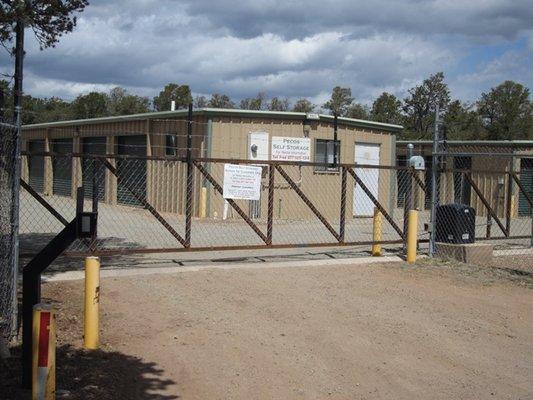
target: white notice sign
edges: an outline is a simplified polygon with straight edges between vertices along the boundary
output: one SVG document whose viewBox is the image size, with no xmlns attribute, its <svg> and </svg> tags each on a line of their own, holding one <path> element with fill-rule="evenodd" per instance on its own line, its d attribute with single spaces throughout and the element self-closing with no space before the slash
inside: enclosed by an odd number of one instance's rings
<svg viewBox="0 0 533 400">
<path fill-rule="evenodd" d="M 310 151 L 311 143 L 310 138 L 282 137 L 276 137 L 272 137 L 271 152 L 271 160 L 292 161 L 310 161 Z"/>
<path fill-rule="evenodd" d="M 260 200 L 260 198 L 262 167 L 247 165 L 224 164 L 223 198 L 228 199 Z"/>
</svg>

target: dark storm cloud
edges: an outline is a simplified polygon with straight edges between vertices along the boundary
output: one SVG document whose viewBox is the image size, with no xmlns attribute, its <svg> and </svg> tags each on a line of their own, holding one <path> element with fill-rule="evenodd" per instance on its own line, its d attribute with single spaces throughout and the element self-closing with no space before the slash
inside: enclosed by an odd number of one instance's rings
<svg viewBox="0 0 533 400">
<path fill-rule="evenodd" d="M 400 95 L 431 73 L 444 70 L 456 96 L 476 97 L 482 89 L 506 79 L 516 79 L 531 84 L 531 68 L 533 7 L 526 1 L 475 0 L 469 1 L 380 0 L 372 1 L 346 0 L 264 0 L 260 1 L 200 0 L 93 0 L 81 16 L 74 33 L 64 36 L 57 48 L 40 52 L 34 42 L 29 41 L 26 62 L 28 76 L 26 88 L 32 94 L 43 96 L 57 95 L 70 98 L 93 89 L 106 90 L 118 84 L 140 94 L 153 96 L 168 82 L 188 83 L 196 93 L 224 92 L 236 98 L 249 97 L 262 90 L 271 96 L 310 97 L 316 102 L 323 102 L 334 85 L 350 86 L 358 101 L 368 101 L 384 90 Z M 460 63 L 474 48 L 482 55 L 484 46 L 498 45 L 504 50 L 470 62 L 469 70 Z M 0 59 L 0 69 L 5 72 L 10 66 L 7 57 Z"/>
<path fill-rule="evenodd" d="M 397 32 L 421 34 L 454 34 L 481 37 L 491 36 L 513 38 L 522 30 L 530 28 L 533 17 L 533 8 L 529 0 L 498 1 L 424 1 L 418 0 L 396 1 L 376 0 L 372 1 L 360 0 L 317 0 L 297 1 L 275 0 L 235 2 L 231 0 L 187 0 L 187 10 L 190 15 L 206 18 L 217 28 L 223 27 L 229 29 L 233 34 L 243 37 L 253 37 L 268 32 L 277 32 L 287 38 L 304 37 L 320 31 L 338 30 L 347 31 L 364 28 L 366 32 L 382 33 L 387 32 Z"/>
</svg>

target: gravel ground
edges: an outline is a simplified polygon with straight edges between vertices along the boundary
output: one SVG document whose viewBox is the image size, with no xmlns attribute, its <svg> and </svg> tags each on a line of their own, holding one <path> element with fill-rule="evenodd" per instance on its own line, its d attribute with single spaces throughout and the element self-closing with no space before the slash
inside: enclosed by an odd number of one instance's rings
<svg viewBox="0 0 533 400">
<path fill-rule="evenodd" d="M 81 350 L 83 281 L 46 283 L 42 294 L 58 308 L 58 386 L 69 399 L 410 399 L 533 399 L 533 270 L 514 268 L 512 261 L 496 262 L 497 267 L 472 267 L 456 263 L 439 263 L 426 259 L 413 266 L 405 264 L 218 270 L 124 278 L 106 278 L 101 281 L 102 350 L 92 352 Z M 18 362 L 16 358 L 0 369 L 0 389 L 7 399 L 22 399 L 30 397 L 17 389 L 14 372 Z"/>
</svg>

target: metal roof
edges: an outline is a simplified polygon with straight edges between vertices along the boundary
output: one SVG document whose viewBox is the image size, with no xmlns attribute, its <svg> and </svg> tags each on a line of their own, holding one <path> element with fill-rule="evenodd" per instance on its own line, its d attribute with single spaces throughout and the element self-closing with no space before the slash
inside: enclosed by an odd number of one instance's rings
<svg viewBox="0 0 533 400">
<path fill-rule="evenodd" d="M 127 121 L 142 119 L 171 118 L 187 116 L 188 110 L 184 110 L 153 112 L 147 113 L 85 119 L 52 122 L 24 125 L 23 130 L 85 125 L 103 123 Z M 193 111 L 194 115 L 237 117 L 252 117 L 281 119 L 302 120 L 306 119 L 307 114 L 302 112 L 289 112 L 254 110 L 230 109 L 206 108 L 198 108 Z M 393 133 L 400 132 L 404 126 L 358 119 L 340 117 L 338 119 L 339 123 L 350 126 L 374 129 L 378 129 Z M 330 115 L 319 114 L 319 121 L 333 121 L 334 117 Z"/>
</svg>

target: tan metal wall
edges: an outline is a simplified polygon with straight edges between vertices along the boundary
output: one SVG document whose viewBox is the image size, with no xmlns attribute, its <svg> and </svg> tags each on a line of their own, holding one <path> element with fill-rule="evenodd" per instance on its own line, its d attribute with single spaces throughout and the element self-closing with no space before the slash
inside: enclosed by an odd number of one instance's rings
<svg viewBox="0 0 533 400">
<path fill-rule="evenodd" d="M 273 136 L 298 137 L 311 137 L 311 161 L 314 161 L 315 151 L 315 139 L 333 139 L 333 123 L 311 122 L 309 134 L 304 131 L 304 121 L 244 118 L 226 118 L 213 118 L 212 149 L 212 158 L 239 158 L 246 159 L 248 155 L 248 136 L 250 132 L 260 131 L 269 133 L 270 140 Z M 298 167 L 283 167 L 295 182 L 301 180 L 300 188 L 327 218 L 339 218 L 339 211 L 341 187 L 341 181 L 339 172 L 315 172 L 314 167 L 302 167 L 301 176 Z M 338 135 L 340 142 L 340 163 L 354 163 L 355 146 L 359 143 L 380 145 L 380 165 L 392 165 L 392 134 L 371 130 L 358 129 L 339 124 Z M 276 173 L 276 189 L 274 199 L 274 215 L 283 219 L 307 219 L 316 218 L 312 212 L 292 190 L 280 175 Z M 379 200 L 388 211 L 395 202 L 395 193 L 391 191 L 391 179 L 395 179 L 394 172 L 382 170 L 379 174 Z M 210 209 L 207 215 L 223 215 L 224 201 L 220 195 L 211 191 Z M 346 196 L 346 217 L 352 217 L 354 183 L 353 179 L 349 175 Z M 267 214 L 267 187 L 261 193 L 261 215 L 263 219 Z M 213 176 L 222 177 L 223 163 L 212 167 Z M 266 186 L 267 178 L 266 173 L 263 181 Z"/>
<path fill-rule="evenodd" d="M 310 129 L 305 133 L 303 120 L 232 117 L 213 117 L 210 129 L 206 116 L 194 117 L 192 156 L 205 156 L 215 158 L 237 158 L 246 159 L 248 155 L 248 136 L 250 132 L 259 131 L 269 132 L 269 136 L 311 137 L 311 160 L 314 160 L 315 139 L 333 139 L 333 126 L 331 122 L 314 121 L 309 123 Z M 107 136 L 107 154 L 116 152 L 117 136 L 147 134 L 147 156 L 165 157 L 166 134 L 177 134 L 178 156 L 186 156 L 187 122 L 183 119 L 143 119 L 137 120 L 43 129 L 24 130 L 23 137 L 25 141 L 38 139 L 73 138 L 73 152 L 80 152 L 80 142 L 83 137 Z M 147 199 L 158 211 L 184 214 L 186 193 L 186 163 L 176 161 L 148 160 L 147 165 Z M 302 167 L 300 188 L 327 218 L 339 218 L 340 190 L 340 174 L 336 172 L 318 172 L 312 167 Z M 380 165 L 393 165 L 393 135 L 386 132 L 345 126 L 339 123 L 338 136 L 340 143 L 340 163 L 353 163 L 356 144 L 380 144 Z M 298 219 L 316 218 L 309 209 L 288 186 L 280 175 L 276 174 L 275 217 Z M 196 169 L 194 175 L 194 215 L 198 215 L 199 192 L 202 186 L 208 187 L 208 217 L 223 216 L 224 200 L 203 178 Z M 396 178 L 395 172 L 382 169 L 379 173 L 379 200 L 388 211 L 395 203 L 396 194 L 392 184 Z M 105 203 L 116 204 L 117 181 L 115 177 L 107 170 Z M 348 175 L 346 216 L 351 218 L 354 187 L 353 179 Z M 222 186 L 223 163 L 206 166 Z M 78 159 L 73 158 L 73 186 L 81 181 L 81 166 Z M 284 168 L 295 181 L 300 181 L 300 168 L 290 166 Z M 267 213 L 267 187 L 262 192 L 261 213 L 264 218 Z M 46 179 L 51 181 L 53 172 L 47 162 Z M 116 160 L 109 158 L 112 165 Z M 265 175 L 264 183 L 268 182 Z"/>
</svg>

